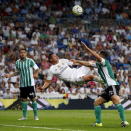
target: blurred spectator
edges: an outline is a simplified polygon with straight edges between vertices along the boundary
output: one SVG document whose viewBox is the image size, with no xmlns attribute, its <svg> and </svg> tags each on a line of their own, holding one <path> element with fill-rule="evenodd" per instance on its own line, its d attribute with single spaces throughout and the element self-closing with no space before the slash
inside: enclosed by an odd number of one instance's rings
<svg viewBox="0 0 131 131">
<path fill-rule="evenodd" d="M 70 59 L 80 59 L 87 60 L 94 59 L 89 55 L 85 53 L 78 42 L 78 39 L 82 38 L 85 42 L 97 51 L 106 50 L 111 54 L 109 59 L 112 64 L 114 69 L 117 74 L 118 79 L 120 83 L 125 83 L 124 89 L 130 90 L 129 94 L 131 94 L 131 19 L 130 10 L 131 5 L 129 0 L 125 1 L 126 0 L 117 1 L 119 0 L 106 0 L 102 1 L 98 0 L 88 0 L 80 2 L 80 1 L 67 0 L 62 2 L 58 1 L 46 0 L 47 1 L 39 0 L 32 0 L 30 3 L 30 0 L 10 0 L 8 1 L 0 1 L 1 14 L 0 29 L 0 76 L 1 76 L 8 72 L 12 73 L 15 69 L 15 62 L 18 58 L 18 48 L 22 46 L 26 47 L 29 53 L 29 57 L 33 58 L 36 62 L 40 68 L 40 76 L 38 80 L 36 80 L 36 88 L 37 92 L 41 92 L 40 88 L 43 84 L 43 81 L 47 74 L 48 69 L 50 65 L 47 56 L 50 50 L 62 57 Z M 91 92 L 92 94 L 96 95 L 101 89 L 99 85 L 89 85 L 94 88 L 88 88 L 83 85 L 80 89 L 73 86 L 69 89 L 64 83 L 55 77 L 53 77 L 52 84 L 46 91 L 47 94 L 51 93 L 56 94 L 75 93 L 87 93 Z M 18 94 L 19 92 L 18 87 L 19 77 L 13 77 L 10 79 L 0 77 L 0 96 L 6 98 L 6 93 L 9 98 L 10 94 Z M 71 7 L 76 3 L 81 4 L 85 11 L 83 15 L 79 17 L 74 16 L 71 12 Z"/>
<path fill-rule="evenodd" d="M 3 95 L 4 100 L 5 99 L 9 99 L 13 98 L 13 95 L 10 91 L 10 89 L 6 89 L 6 91 Z"/>
</svg>

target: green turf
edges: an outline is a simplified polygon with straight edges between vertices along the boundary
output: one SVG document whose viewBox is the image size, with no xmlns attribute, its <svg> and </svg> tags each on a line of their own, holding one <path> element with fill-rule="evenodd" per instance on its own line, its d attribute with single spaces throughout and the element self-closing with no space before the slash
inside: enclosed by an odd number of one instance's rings
<svg viewBox="0 0 131 131">
<path fill-rule="evenodd" d="M 24 121 L 18 121 L 17 119 L 21 117 L 21 111 L 0 111 L 0 124 L 8 125 L 27 126 L 29 126 L 38 127 L 38 128 L 24 127 L 26 128 L 18 127 L 13 127 L 9 126 L 9 127 L 2 126 L 0 125 L 0 131 L 79 131 L 77 130 L 82 131 L 131 131 L 131 125 L 128 127 L 124 128 L 120 127 L 120 119 L 119 119 L 117 111 L 104 111 L 102 112 L 103 118 L 103 127 L 92 127 L 91 124 L 95 121 L 94 114 L 93 110 L 48 110 L 44 111 L 39 111 L 39 116 L 40 120 L 38 121 L 33 120 L 33 112 L 31 111 L 29 111 L 28 116 L 28 120 Z M 126 111 L 126 116 L 128 121 L 131 123 L 131 111 Z M 40 128 L 41 127 L 47 127 L 51 129 L 48 129 Z M 53 128 L 59 128 L 57 129 L 52 129 Z"/>
</svg>

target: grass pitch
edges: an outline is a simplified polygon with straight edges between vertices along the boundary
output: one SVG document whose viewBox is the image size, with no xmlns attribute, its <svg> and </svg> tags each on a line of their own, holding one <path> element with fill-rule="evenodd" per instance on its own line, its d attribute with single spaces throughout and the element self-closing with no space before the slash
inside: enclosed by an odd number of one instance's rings
<svg viewBox="0 0 131 131">
<path fill-rule="evenodd" d="M 0 131 L 131 131 L 131 125 L 128 127 L 122 128 L 120 125 L 121 122 L 118 115 L 117 111 L 113 110 L 114 111 L 110 110 L 102 111 L 103 125 L 103 127 L 92 127 L 91 124 L 94 123 L 95 119 L 94 112 L 93 110 L 47 110 L 43 111 L 39 111 L 39 116 L 40 120 L 39 121 L 35 121 L 33 118 L 33 112 L 31 111 L 28 112 L 28 120 L 22 121 L 18 121 L 17 119 L 21 117 L 21 111 L 0 111 Z M 131 124 L 131 111 L 126 111 L 126 117 L 129 123 L 130 122 Z"/>
</svg>

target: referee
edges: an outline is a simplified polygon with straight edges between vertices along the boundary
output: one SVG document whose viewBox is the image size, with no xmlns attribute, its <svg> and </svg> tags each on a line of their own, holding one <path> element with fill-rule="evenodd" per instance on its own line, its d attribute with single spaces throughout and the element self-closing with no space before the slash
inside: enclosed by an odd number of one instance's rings
<svg viewBox="0 0 131 131">
<path fill-rule="evenodd" d="M 20 60 L 19 58 L 16 62 L 16 67 L 17 71 L 11 74 L 5 74 L 5 77 L 9 78 L 17 75 L 20 75 L 20 96 L 22 108 L 23 115 L 22 118 L 18 119 L 19 120 L 26 120 L 27 118 L 27 113 L 28 97 L 32 102 L 32 106 L 34 113 L 34 118 L 35 120 L 39 120 L 37 110 L 37 104 L 35 98 L 36 97 L 35 90 L 35 83 L 34 78 L 37 78 L 38 76 L 39 69 L 37 65 L 36 64 L 33 59 L 27 57 L 27 52 L 25 48 L 21 48 L 19 51 Z"/>
</svg>

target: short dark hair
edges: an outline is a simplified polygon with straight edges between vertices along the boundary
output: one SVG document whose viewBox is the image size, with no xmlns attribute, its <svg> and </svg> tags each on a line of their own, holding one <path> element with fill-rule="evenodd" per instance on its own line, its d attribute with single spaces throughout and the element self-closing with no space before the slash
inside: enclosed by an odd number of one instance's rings
<svg viewBox="0 0 131 131">
<path fill-rule="evenodd" d="M 100 54 L 103 56 L 105 57 L 103 58 L 108 58 L 109 56 L 109 52 L 102 50 L 101 52 L 100 50 Z"/>
<path fill-rule="evenodd" d="M 21 48 L 20 47 L 19 52 L 23 50 L 27 52 L 26 48 Z"/>
<path fill-rule="evenodd" d="M 51 59 L 53 54 L 55 54 L 53 52 L 49 52 L 48 57 L 48 59 L 49 63 Z"/>
</svg>

